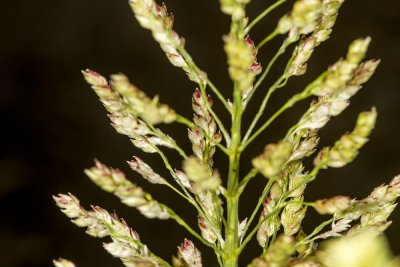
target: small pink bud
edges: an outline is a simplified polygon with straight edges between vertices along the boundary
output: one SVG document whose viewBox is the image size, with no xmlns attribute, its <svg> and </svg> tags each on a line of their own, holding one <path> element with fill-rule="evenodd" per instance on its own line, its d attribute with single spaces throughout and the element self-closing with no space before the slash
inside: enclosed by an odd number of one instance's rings
<svg viewBox="0 0 400 267">
<path fill-rule="evenodd" d="M 201 254 L 191 241 L 185 238 L 184 242 L 178 248 L 178 250 L 184 260 L 188 266 L 195 267 L 202 267 L 202 263 Z"/>
<path fill-rule="evenodd" d="M 254 48 L 254 43 L 252 39 L 251 39 L 249 35 L 248 34 L 245 38 L 245 40 L 248 46 L 251 46 L 249 47 Z"/>
<path fill-rule="evenodd" d="M 195 90 L 195 94 L 196 98 L 200 99 L 201 97 L 201 91 L 200 93 L 199 89 L 196 88 Z"/>
<path fill-rule="evenodd" d="M 106 79 L 98 73 L 93 71 L 89 69 L 85 69 L 87 70 L 82 70 L 82 74 L 83 74 L 87 82 L 92 85 L 97 86 L 107 86 L 108 84 Z"/>
</svg>

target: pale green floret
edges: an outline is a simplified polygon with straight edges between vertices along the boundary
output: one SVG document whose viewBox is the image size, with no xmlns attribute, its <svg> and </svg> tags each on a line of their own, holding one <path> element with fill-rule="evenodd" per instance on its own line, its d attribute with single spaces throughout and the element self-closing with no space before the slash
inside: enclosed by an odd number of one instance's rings
<svg viewBox="0 0 400 267">
<path fill-rule="evenodd" d="M 323 214 L 333 214 L 338 213 L 350 208 L 351 206 L 351 201 L 349 197 L 343 196 L 338 196 L 328 199 L 326 199 L 318 200 L 313 203 L 313 207 L 317 210 L 318 213 Z"/>
<path fill-rule="evenodd" d="M 71 261 L 61 258 L 57 259 L 59 260 L 53 260 L 53 263 L 55 267 L 76 267 L 76 265 Z"/>
<path fill-rule="evenodd" d="M 366 232 L 355 236 L 337 239 L 333 241 L 327 242 L 324 246 L 323 253 L 318 255 L 319 259 L 323 262 L 323 266 L 332 267 L 371 267 L 384 266 L 391 267 L 400 266 L 393 262 L 391 254 L 386 241 L 383 237 L 370 232 Z"/>
<path fill-rule="evenodd" d="M 220 0 L 221 10 L 222 12 L 231 16 L 233 20 L 239 20 L 244 18 L 245 17 L 245 13 L 244 4 L 248 4 L 251 0 Z"/>
<path fill-rule="evenodd" d="M 350 134 L 346 134 L 341 137 L 329 151 L 329 156 L 328 166 L 333 167 L 342 167 L 354 160 L 354 159 L 358 154 L 358 150 L 368 141 L 368 137 L 375 125 L 376 118 L 377 114 L 374 107 L 370 112 L 361 112 L 358 118 L 356 125 L 354 129 Z"/>
<path fill-rule="evenodd" d="M 278 216 L 270 216 L 269 215 L 273 210 L 275 207 L 276 203 L 273 198 L 269 197 L 267 197 L 264 202 L 263 205 L 263 210 L 261 213 L 259 220 L 260 222 L 263 221 L 260 227 L 257 232 L 257 240 L 259 244 L 261 247 L 265 247 L 269 237 L 273 236 L 275 232 L 277 232 L 280 227 L 280 217 Z M 263 219 L 267 216 L 269 216 L 270 217 L 266 219 Z"/>
<path fill-rule="evenodd" d="M 286 161 L 292 150 L 291 144 L 285 141 L 281 141 L 276 144 L 270 144 L 265 147 L 263 154 L 253 159 L 252 162 L 253 166 L 257 169 L 266 177 L 271 179 L 275 179 L 280 172 L 280 169 L 284 162 Z"/>
<path fill-rule="evenodd" d="M 292 235 L 296 234 L 299 230 L 301 226 L 301 223 L 306 213 L 307 207 L 306 207 L 302 205 L 303 199 L 302 195 L 301 197 L 292 198 L 294 199 L 286 205 L 282 213 L 281 218 L 281 222 L 283 226 L 284 230 L 285 235 Z"/>
<path fill-rule="evenodd" d="M 317 25 L 316 21 L 319 17 L 321 13 L 322 4 L 320 0 L 298 0 L 294 5 L 291 14 L 293 25 L 299 28 L 301 34 L 307 34 L 313 31 Z"/>
<path fill-rule="evenodd" d="M 206 190 L 214 190 L 218 188 L 221 183 L 218 172 L 210 173 L 206 165 L 201 162 L 197 157 L 191 156 L 183 162 L 183 169 L 185 173 L 189 179 L 193 184 L 193 188 L 195 192 L 200 193 Z"/>
<path fill-rule="evenodd" d="M 295 241 L 293 237 L 287 235 L 281 234 L 270 246 L 264 255 L 260 257 L 253 260 L 249 267 L 264 267 L 283 266 L 287 266 L 291 259 L 291 255 L 295 254 Z"/>
<path fill-rule="evenodd" d="M 255 75 L 248 71 L 255 59 L 254 52 L 254 48 L 248 45 L 244 39 L 237 40 L 231 35 L 229 35 L 224 38 L 225 44 L 224 49 L 227 55 L 229 68 L 229 74 L 232 80 L 238 84 L 238 88 L 242 91 L 250 87 L 254 81 Z"/>
<path fill-rule="evenodd" d="M 129 82 L 128 78 L 122 74 L 116 74 L 111 76 L 111 84 L 114 89 L 120 94 L 129 105 L 136 114 L 142 115 L 144 119 L 150 123 L 155 125 L 161 123 L 173 123 L 176 119 L 176 114 L 174 110 L 164 104 L 160 104 L 158 96 L 156 96 L 152 99 L 148 97 L 145 93 Z"/>
</svg>

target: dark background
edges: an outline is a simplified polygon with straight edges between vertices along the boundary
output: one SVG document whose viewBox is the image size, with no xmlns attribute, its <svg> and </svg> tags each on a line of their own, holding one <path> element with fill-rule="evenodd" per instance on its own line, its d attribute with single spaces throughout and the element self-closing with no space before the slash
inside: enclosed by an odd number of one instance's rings
<svg viewBox="0 0 400 267">
<path fill-rule="evenodd" d="M 109 240 L 98 240 L 87 235 L 70 222 L 54 205 L 51 194 L 71 192 L 78 196 L 85 208 L 92 204 L 99 205 L 111 211 L 115 209 L 141 235 L 141 239 L 157 254 L 168 260 L 185 237 L 195 240 L 172 221 L 146 220 L 135 210 L 125 207 L 113 196 L 100 190 L 83 174 L 83 169 L 92 166 L 95 156 L 107 165 L 122 169 L 128 176 L 159 200 L 169 205 L 195 226 L 196 212 L 167 188 L 149 184 L 129 169 L 125 162 L 133 155 L 139 155 L 163 176 L 169 177 L 157 155 L 145 155 L 132 146 L 127 137 L 117 134 L 111 127 L 105 111 L 95 95 L 81 77 L 80 70 L 89 67 L 105 75 L 120 72 L 127 74 L 135 84 L 151 95 L 159 94 L 162 102 L 171 104 L 179 113 L 191 116 L 191 95 L 195 87 L 180 69 L 172 67 L 148 31 L 141 29 L 134 18 L 126 0 L 42 1 L 13 1 L 0 2 L 0 75 L 1 79 L 0 108 L 1 115 L 0 202 L 0 266 L 49 266 L 52 259 L 60 256 L 71 259 L 80 266 L 99 266 L 122 265 L 103 250 L 101 243 Z M 321 171 L 318 180 L 307 187 L 306 200 L 310 201 L 339 194 L 360 198 L 367 196 L 375 186 L 388 181 L 400 171 L 399 105 L 400 63 L 399 1 L 349 0 L 342 7 L 332 38 L 320 46 L 314 53 L 306 76 L 291 79 L 288 85 L 273 95 L 266 113 L 271 114 L 289 97 L 300 90 L 340 57 L 345 55 L 348 45 L 352 40 L 369 35 L 373 38 L 367 58 L 381 58 L 382 62 L 375 75 L 352 100 L 352 105 L 320 131 L 321 141 L 320 147 L 332 144 L 344 132 L 353 128 L 358 113 L 375 105 L 379 113 L 376 128 L 357 159 L 344 168 Z M 229 30 L 229 18 L 220 13 L 218 1 L 168 0 L 167 5 L 176 17 L 175 28 L 187 41 L 186 47 L 200 67 L 204 69 L 226 97 L 231 97 L 231 84 L 227 74 L 221 36 Z M 260 137 L 250 146 L 243 158 L 243 175 L 251 168 L 247 160 L 261 152 L 265 143 L 278 141 L 308 107 L 309 99 L 284 114 Z M 240 218 L 249 216 L 266 181 L 259 177 L 251 182 L 241 202 Z M 250 36 L 258 42 L 274 29 L 277 20 L 293 5 L 290 1 L 254 28 Z M 275 70 L 259 90 L 245 116 L 247 123 L 258 108 L 262 95 L 282 70 L 287 55 L 278 60 Z M 400 255 L 400 213 L 398 208 L 390 218 L 395 222 L 386 232 L 394 252 Z M 162 128 L 176 138 L 181 146 L 189 153 L 191 149 L 184 126 L 173 124 Z M 284 37 L 280 36 L 260 51 L 258 57 L 264 66 L 275 52 Z M 309 232 L 322 220 L 310 208 L 305 219 L 305 230 Z M 254 0 L 249 7 L 249 15 L 252 19 L 272 1 Z M 261 251 L 254 241 L 245 251 L 242 257 L 241 267 Z M 196 241 L 203 254 L 204 266 L 216 266 L 212 252 Z M 214 158 L 222 174 L 226 172 L 226 161 L 221 153 Z M 229 119 L 214 96 L 215 109 L 228 125 Z M 180 168 L 180 160 L 176 153 L 167 151 L 175 168 Z"/>
</svg>

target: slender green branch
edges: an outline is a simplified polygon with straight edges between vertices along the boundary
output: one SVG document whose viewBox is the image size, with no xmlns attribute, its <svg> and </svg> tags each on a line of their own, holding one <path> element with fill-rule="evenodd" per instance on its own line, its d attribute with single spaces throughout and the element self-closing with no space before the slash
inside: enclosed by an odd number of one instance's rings
<svg viewBox="0 0 400 267">
<path fill-rule="evenodd" d="M 274 31 L 263 39 L 256 47 L 257 50 L 261 49 L 264 45 L 274 38 L 279 34 L 279 31 L 278 30 L 274 30 Z"/>
<path fill-rule="evenodd" d="M 292 98 L 286 102 L 283 106 L 268 119 L 256 132 L 243 143 L 241 148 L 242 150 L 246 148 L 258 135 L 262 132 L 282 113 L 293 105 L 296 101 L 292 100 L 294 99 Z"/>
<path fill-rule="evenodd" d="M 244 106 L 245 108 L 248 104 L 253 95 L 256 90 L 261 84 L 266 77 L 270 70 L 273 64 L 274 64 L 278 57 L 284 53 L 285 53 L 286 49 L 289 45 L 293 43 L 298 40 L 291 40 L 288 38 L 286 38 L 283 42 L 281 46 L 276 53 L 269 63 L 268 63 L 267 67 L 262 74 L 255 84 L 253 88 L 250 92 L 248 96 L 244 101 Z M 293 59 L 293 54 L 292 57 Z"/>
<path fill-rule="evenodd" d="M 160 156 L 162 159 L 166 168 L 170 171 L 171 174 L 175 179 L 181 187 L 185 194 L 184 196 L 178 189 L 177 189 L 169 183 L 168 182 L 165 184 L 187 200 L 197 208 L 196 205 L 198 204 L 185 187 L 177 176 L 165 155 L 157 146 L 152 144 L 146 137 L 142 137 Z"/>
<path fill-rule="evenodd" d="M 168 186 L 181 196 L 183 197 L 191 203 L 197 210 L 207 221 L 210 224 L 211 228 L 216 235 L 219 239 L 221 241 L 223 240 L 218 230 L 217 230 L 207 214 L 205 213 L 199 204 L 187 190 L 180 180 L 177 176 L 165 155 L 164 154 L 158 147 L 150 143 L 148 139 L 144 137 L 144 139 L 148 144 L 154 148 L 161 157 L 166 167 L 184 191 L 185 195 L 184 195 L 178 190 L 168 182 L 165 184 Z"/>
<path fill-rule="evenodd" d="M 165 182 L 165 186 L 166 185 L 182 197 L 186 199 L 189 202 L 191 202 L 191 199 L 184 194 L 171 184 L 169 182 Z"/>
<path fill-rule="evenodd" d="M 243 142 L 246 142 L 259 119 L 262 115 L 265 109 L 267 103 L 272 93 L 277 89 L 277 85 L 278 83 L 275 83 L 268 91 L 257 113 L 247 131 L 243 139 Z M 284 78 L 282 76 L 281 78 L 278 82 L 280 82 L 280 80 Z"/>
<path fill-rule="evenodd" d="M 187 156 L 185 152 L 174 142 L 173 142 L 162 132 L 158 129 L 154 127 L 154 125 L 149 122 L 149 121 L 145 119 L 145 117 L 141 114 L 136 113 L 128 104 L 127 108 L 134 114 L 137 115 L 140 119 L 144 121 L 148 127 L 152 130 L 152 134 L 153 134 L 159 137 L 163 140 L 168 143 L 185 159 L 187 158 Z M 177 117 L 177 122 L 179 117 L 179 122 L 182 122 L 187 119 L 179 115 Z M 137 137 L 143 138 L 149 143 L 147 139 L 143 136 L 139 136 Z"/>
<path fill-rule="evenodd" d="M 292 189 L 286 192 L 282 195 L 281 196 L 276 204 L 274 209 L 261 220 L 259 222 L 250 233 L 243 242 L 239 249 L 239 253 L 243 250 L 246 245 L 252 238 L 262 224 L 266 220 L 270 217 L 274 215 L 279 213 L 282 208 L 287 204 L 286 200 L 290 195 L 293 192 L 300 188 L 305 184 L 309 183 L 315 179 L 320 169 L 326 166 L 326 162 L 322 161 L 316 166 L 313 169 L 302 182 Z"/>
<path fill-rule="evenodd" d="M 152 135 L 153 134 L 159 137 L 163 140 L 171 145 L 185 160 L 188 157 L 184 151 L 179 147 L 177 143 L 173 141 L 169 138 L 162 132 L 151 124 L 147 121 L 143 119 L 144 121 L 149 127 L 152 131 Z M 148 139 L 143 136 L 143 137 L 140 138 L 145 138 L 146 140 Z"/>
<path fill-rule="evenodd" d="M 258 170 L 254 168 L 249 171 L 249 172 L 242 180 L 239 184 L 238 194 L 241 195 L 248 183 L 248 182 L 258 174 Z"/>
<path fill-rule="evenodd" d="M 253 27 L 262 19 L 272 11 L 276 8 L 280 6 L 282 4 L 288 0 L 280 0 L 274 3 L 274 4 L 270 6 L 266 9 L 251 22 L 245 29 L 245 33 L 248 33 L 251 29 Z"/>
<path fill-rule="evenodd" d="M 200 89 L 202 96 L 204 102 L 209 112 L 211 113 L 217 124 L 222 133 L 227 144 L 228 147 L 230 145 L 231 139 L 227 131 L 221 121 L 217 115 L 212 109 L 208 100 L 207 97 L 204 85 L 200 84 Z"/>
<path fill-rule="evenodd" d="M 123 235 L 122 235 L 114 230 L 113 225 L 104 220 L 101 220 L 102 222 L 111 232 L 110 236 L 118 239 L 124 240 L 128 243 L 132 243 L 140 247 L 140 248 L 144 248 L 145 246 L 144 244 L 139 241 L 127 236 Z M 153 257 L 154 258 L 158 261 L 165 266 L 170 267 L 172 266 L 167 262 L 158 256 L 153 253 L 147 248 L 149 256 Z"/>
<path fill-rule="evenodd" d="M 202 72 L 199 67 L 195 64 L 193 60 L 187 51 L 183 48 L 179 46 L 176 46 L 176 48 L 181 54 L 182 55 L 189 66 L 191 68 L 197 72 L 197 73 L 201 73 Z M 209 85 L 212 90 L 220 100 L 228 111 L 231 112 L 231 108 L 224 97 L 217 88 L 210 80 L 207 76 L 202 76 L 202 78 L 206 80 L 208 85 Z M 171 41 L 172 39 L 174 43 L 175 42 L 172 37 L 171 36 Z"/>
<path fill-rule="evenodd" d="M 223 261 L 222 263 L 221 255 L 219 255 L 216 251 L 215 253 L 217 257 L 218 262 L 220 267 L 223 267 Z"/>
<path fill-rule="evenodd" d="M 306 244 L 314 241 L 314 240 L 318 238 L 313 236 L 317 235 L 325 226 L 326 226 L 336 220 L 340 219 L 340 217 L 339 216 L 335 217 L 334 217 L 320 224 L 319 226 L 315 228 L 313 232 L 305 238 L 296 244 L 296 246 L 298 246 L 302 244 Z"/>
<path fill-rule="evenodd" d="M 159 204 L 161 205 L 168 210 L 169 213 L 172 219 L 174 219 L 177 223 L 185 228 L 194 236 L 202 242 L 202 243 L 211 248 L 219 254 L 222 254 L 222 251 L 213 244 L 207 241 L 199 234 L 194 230 L 179 216 L 170 208 L 167 206 L 163 204 Z"/>
<path fill-rule="evenodd" d="M 194 123 L 188 119 L 184 117 L 181 115 L 177 114 L 176 121 L 177 122 L 187 126 L 187 127 L 191 128 L 195 127 Z"/>
<path fill-rule="evenodd" d="M 187 190 L 180 180 L 177 176 L 172 167 L 163 153 L 157 146 L 154 146 L 154 147 L 163 160 L 165 165 L 170 172 L 175 178 L 182 188 L 184 192 L 189 199 L 189 201 L 198 211 L 201 215 L 201 216 L 205 218 L 211 227 L 211 228 L 216 235 L 219 239 L 219 240 L 223 240 L 219 232 L 215 227 L 211 220 L 207 214 L 201 207 L 199 204 Z"/>
<path fill-rule="evenodd" d="M 274 209 L 273 211 L 272 211 L 268 214 L 261 220 L 259 222 L 249 234 L 246 238 L 242 243 L 238 250 L 238 253 L 241 253 L 247 244 L 252 238 L 257 231 L 258 229 L 265 221 L 266 220 L 272 216 L 279 213 L 281 209 L 282 208 L 284 207 L 286 203 L 284 202 L 279 204 L 277 204 Z"/>
<path fill-rule="evenodd" d="M 246 147 L 262 132 L 282 113 L 291 107 L 296 103 L 310 96 L 311 94 L 311 89 L 315 87 L 319 79 L 320 79 L 327 74 L 323 73 L 311 84 L 308 86 L 301 92 L 293 96 L 277 111 L 258 129 L 255 133 L 244 142 L 242 144 L 242 150 Z M 290 129 L 288 133 L 287 137 L 289 135 L 290 131 Z"/>
<path fill-rule="evenodd" d="M 265 97 L 264 98 L 262 103 L 245 136 L 243 139 L 243 142 L 246 142 L 256 124 L 262 115 L 266 107 L 268 101 L 273 92 L 277 89 L 278 89 L 281 84 L 281 82 L 286 80 L 287 82 L 288 76 L 288 72 L 290 68 L 291 63 L 293 60 L 296 53 L 294 52 L 291 57 L 287 64 L 283 74 L 282 75 L 269 89 Z M 282 54 L 285 51 L 287 46 L 293 42 L 294 41 L 286 41 L 289 39 L 286 39 L 280 50 Z M 254 88 L 254 91 L 259 86 L 261 82 L 265 77 L 264 74 L 257 82 Z M 266 73 L 269 69 L 267 68 L 265 72 Z M 279 51 L 277 55 L 279 56 Z"/>
<path fill-rule="evenodd" d="M 328 75 L 329 71 L 325 71 L 316 78 L 318 79 L 316 79 L 304 89 L 302 93 L 304 97 L 301 99 L 303 99 L 311 95 L 312 95 L 312 89 L 316 87 L 319 83 L 322 80 Z M 296 124 L 290 128 L 286 135 L 284 139 L 288 139 L 294 132 L 297 128 L 299 124 L 298 122 L 297 124 Z M 306 111 L 306 113 L 301 117 L 305 117 L 309 115 L 312 111 L 310 109 Z M 320 104 L 321 106 L 323 102 L 319 102 L 317 103 L 316 103 L 314 108 L 317 108 Z"/>
<path fill-rule="evenodd" d="M 248 229 L 256 215 L 260 207 L 264 201 L 273 183 L 273 180 L 269 180 L 262 193 L 262 194 L 259 199 L 255 209 L 253 211 L 243 231 L 241 238 L 241 244 L 242 242 L 244 237 Z"/>
<path fill-rule="evenodd" d="M 312 90 L 328 75 L 329 71 L 326 71 L 321 74 L 300 93 L 296 94 L 291 98 L 276 112 L 250 137 L 249 136 L 255 125 L 256 120 L 261 116 L 269 97 L 275 89 L 281 87 L 285 85 L 289 77 L 285 77 L 283 83 L 280 83 L 285 75 L 282 75 L 278 80 L 272 87 L 277 87 L 274 89 L 269 91 L 264 99 L 262 104 L 266 104 L 261 106 L 257 114 L 247 132 L 242 142 L 242 151 L 248 145 L 262 132 L 282 113 L 286 110 L 291 107 L 296 103 L 312 95 Z M 292 132 L 297 128 L 297 124 L 290 129 L 285 137 L 285 139 L 289 137 Z M 285 69 L 284 73 L 286 73 L 296 51 L 295 50 Z"/>
</svg>

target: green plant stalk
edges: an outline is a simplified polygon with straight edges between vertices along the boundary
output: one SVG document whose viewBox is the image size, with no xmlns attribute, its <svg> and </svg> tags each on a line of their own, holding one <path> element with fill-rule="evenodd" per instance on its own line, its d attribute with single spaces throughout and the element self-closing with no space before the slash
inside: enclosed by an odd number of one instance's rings
<svg viewBox="0 0 400 267">
<path fill-rule="evenodd" d="M 273 92 L 279 88 L 280 88 L 283 80 L 284 84 L 287 79 L 288 73 L 291 63 L 295 57 L 296 53 L 294 52 L 291 57 L 286 66 L 284 72 L 281 76 L 269 89 L 257 113 L 244 137 L 243 142 L 246 142 L 259 119 L 262 115 L 266 107 L 268 101 Z M 257 82 L 253 90 L 254 92 L 260 84 L 262 82 L 269 70 L 269 69 L 278 56 L 284 53 L 286 49 L 292 42 L 285 40 L 283 44 L 276 55 L 275 56 L 271 61 L 266 70 Z"/>
<path fill-rule="evenodd" d="M 330 224 L 334 221 L 340 219 L 340 216 L 336 216 L 338 217 L 334 217 L 324 222 L 314 229 L 314 231 L 304 239 L 297 244 L 295 245 L 299 246 L 303 244 L 306 244 L 312 242 L 319 237 L 313 237 L 316 235 L 326 226 Z"/>
<path fill-rule="evenodd" d="M 147 121 L 142 114 L 138 114 L 128 105 L 127 107 L 132 113 L 137 115 L 140 119 L 142 119 L 151 130 L 153 134 L 159 137 L 163 140 L 172 145 L 172 146 L 185 160 L 187 157 L 186 153 L 174 142 L 170 142 L 172 141 L 168 138 L 167 138 L 165 134 L 158 129 L 154 127 L 154 125 Z M 177 122 L 188 125 L 188 123 L 192 123 L 189 121 L 184 117 L 178 114 L 177 115 Z M 143 138 L 145 137 L 140 137 Z"/>
<path fill-rule="evenodd" d="M 279 0 L 270 6 L 266 9 L 259 15 L 246 27 L 244 32 L 247 33 L 262 19 L 272 11 L 276 8 L 280 6 L 282 4 L 288 0 Z"/>
<path fill-rule="evenodd" d="M 194 206 L 201 215 L 201 216 L 205 218 L 210 225 L 212 230 L 216 236 L 217 236 L 219 241 L 223 240 L 219 230 L 215 227 L 219 227 L 213 224 L 206 212 L 204 212 L 202 208 L 199 204 L 193 197 L 186 189 L 182 184 L 179 179 L 174 172 L 172 167 L 168 161 L 168 160 L 164 154 L 157 146 L 153 145 L 145 138 L 145 141 L 154 148 L 161 157 L 166 167 L 170 172 L 172 176 L 174 176 L 176 180 L 183 190 L 185 194 L 186 195 L 183 194 L 172 185 L 168 182 L 165 184 L 185 199 Z"/>
<path fill-rule="evenodd" d="M 205 85 L 200 82 L 198 84 L 204 100 L 205 97 L 205 103 L 208 110 L 213 116 L 217 124 L 221 131 L 228 146 L 230 142 L 230 138 L 224 126 L 217 115 L 212 109 L 207 100 L 205 89 Z M 171 34 L 169 33 L 168 37 L 185 60 L 188 65 L 191 69 L 196 71 L 197 73 L 201 73 L 200 68 L 196 65 L 191 57 L 187 51 L 182 47 L 178 45 Z M 229 112 L 231 112 L 231 108 L 228 104 L 226 100 L 213 83 L 209 80 L 207 76 L 202 76 L 202 78 L 206 80 L 210 87 L 224 105 Z"/>
<path fill-rule="evenodd" d="M 168 210 L 169 213 L 172 219 L 174 219 L 177 223 L 185 228 L 194 236 L 202 242 L 202 243 L 211 248 L 217 253 L 220 254 L 222 253 L 221 250 L 214 245 L 205 240 L 205 239 L 194 230 L 178 215 L 170 208 L 167 206 L 163 204 L 159 204 L 161 205 Z"/>
<path fill-rule="evenodd" d="M 212 109 L 208 101 L 206 93 L 205 87 L 203 84 L 199 84 L 203 100 L 208 110 L 212 115 L 222 133 L 224 137 L 225 141 L 228 147 L 230 144 L 231 140 L 227 131 L 223 125 L 221 121 L 217 115 Z"/>
<path fill-rule="evenodd" d="M 287 204 L 284 202 L 276 205 L 274 210 L 270 213 L 265 216 L 250 233 L 243 242 L 238 250 L 238 253 L 241 253 L 247 244 L 252 238 L 257 231 L 260 226 L 261 226 L 263 222 L 272 216 L 280 212 L 280 210 Z"/>
<path fill-rule="evenodd" d="M 233 95 L 234 101 L 234 111 L 232 116 L 231 139 L 231 144 L 229 148 L 229 166 L 228 185 L 226 197 L 227 201 L 227 216 L 226 239 L 226 254 L 224 258 L 225 262 L 225 267 L 237 267 L 239 254 L 237 251 L 239 245 L 238 234 L 238 223 L 239 219 L 238 215 L 239 197 L 238 191 L 239 187 L 239 165 L 241 150 L 240 152 L 241 136 L 241 118 L 242 114 L 241 95 L 240 87 L 235 86 Z"/>
<path fill-rule="evenodd" d="M 278 30 L 274 30 L 274 31 L 263 39 L 256 47 L 257 50 L 261 48 L 267 43 L 279 34 L 279 31 Z"/>
<path fill-rule="evenodd" d="M 196 65 L 191 57 L 187 51 L 183 48 L 177 45 L 175 45 L 175 47 L 181 54 L 184 58 L 187 63 L 190 67 L 198 72 L 201 72 L 200 68 Z M 231 108 L 224 97 L 219 91 L 214 84 L 210 81 L 208 77 L 201 77 L 204 78 L 207 82 L 207 83 L 223 104 L 227 110 L 231 112 Z M 170 36 L 171 41 L 175 43 L 175 42 L 172 36 L 170 34 L 169 38 Z"/>
<path fill-rule="evenodd" d="M 260 197 L 255 209 L 253 211 L 242 233 L 240 243 L 242 243 L 244 237 L 248 229 L 255 217 L 259 209 L 266 197 L 274 181 L 273 180 L 269 180 L 263 191 L 261 196 Z"/>
<path fill-rule="evenodd" d="M 293 192 L 303 186 L 303 185 L 313 181 L 316 177 L 320 169 L 326 166 L 326 161 L 323 161 L 313 168 L 313 169 L 308 175 L 305 180 L 292 189 L 283 194 L 279 199 L 274 209 L 261 220 L 259 222 L 253 229 L 243 242 L 238 250 L 238 254 L 239 252 L 240 254 L 247 244 L 252 238 L 264 221 L 271 217 L 272 216 L 279 213 L 284 206 L 290 202 L 285 200 L 290 196 L 290 194 Z"/>
<path fill-rule="evenodd" d="M 294 42 L 288 42 L 286 38 L 285 40 L 274 56 L 268 64 L 266 69 L 265 69 L 260 77 L 254 85 L 253 89 L 251 91 L 247 97 L 244 101 L 244 106 L 245 108 L 248 104 L 257 88 L 259 87 L 262 82 L 266 77 L 270 70 L 272 66 L 278 58 L 281 55 L 285 52 L 287 47 Z"/>
<path fill-rule="evenodd" d="M 193 122 L 189 120 L 185 117 L 179 114 L 176 114 L 176 122 L 180 123 L 187 126 L 187 127 L 192 128 L 195 126 Z"/>
<path fill-rule="evenodd" d="M 282 113 L 293 106 L 296 103 L 310 96 L 311 94 L 311 90 L 315 85 L 315 83 L 318 79 L 301 92 L 293 96 L 277 111 L 257 130 L 254 134 L 245 141 L 242 144 L 241 150 L 243 150 L 260 134 Z M 288 137 L 290 132 L 297 124 L 295 126 L 290 129 L 285 139 Z M 325 76 L 326 74 L 327 73 L 323 73 L 319 78 Z"/>
<path fill-rule="evenodd" d="M 252 168 L 246 176 L 240 181 L 239 186 L 238 192 L 239 196 L 241 195 L 247 185 L 249 181 L 257 175 L 259 171 L 255 168 Z"/>
</svg>

